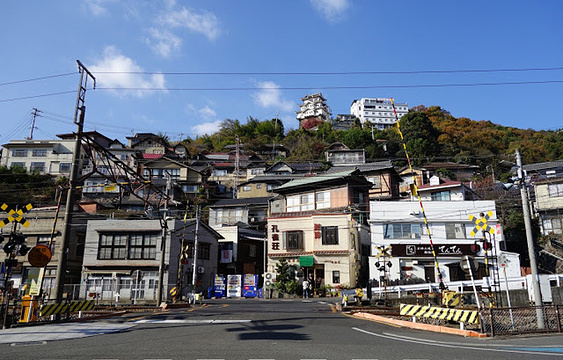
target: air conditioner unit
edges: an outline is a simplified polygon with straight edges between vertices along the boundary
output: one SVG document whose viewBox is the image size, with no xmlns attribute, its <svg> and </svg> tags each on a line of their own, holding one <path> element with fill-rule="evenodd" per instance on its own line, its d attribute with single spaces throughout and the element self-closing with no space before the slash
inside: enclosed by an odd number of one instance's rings
<svg viewBox="0 0 563 360">
<path fill-rule="evenodd" d="M 205 268 L 202 266 L 198 266 L 197 269 L 197 273 L 200 273 L 201 274 L 205 272 Z"/>
</svg>

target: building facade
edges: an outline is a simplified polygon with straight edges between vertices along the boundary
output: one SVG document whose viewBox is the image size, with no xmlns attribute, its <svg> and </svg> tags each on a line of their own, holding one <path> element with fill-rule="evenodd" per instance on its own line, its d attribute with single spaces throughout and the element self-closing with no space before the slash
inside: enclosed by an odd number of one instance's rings
<svg viewBox="0 0 563 360">
<path fill-rule="evenodd" d="M 494 201 L 425 201 L 424 207 L 428 229 L 425 224 L 425 219 L 418 201 L 400 201 L 383 203 L 372 201 L 370 207 L 371 248 L 370 267 L 370 279 L 379 280 L 386 276 L 387 281 L 402 284 L 421 282 L 433 283 L 438 281 L 439 277 L 430 245 L 430 232 L 440 272 L 444 282 L 462 280 L 467 278 L 459 263 L 465 255 L 473 257 L 479 264 L 475 277 L 481 278 L 494 271 L 498 271 L 498 264 L 492 260 L 502 254 L 509 259 L 506 276 L 513 277 L 520 276 L 520 264 L 518 254 L 502 251 L 503 234 L 496 213 Z M 475 229 L 476 225 L 470 215 L 481 220 L 481 213 L 486 217 L 486 223 L 495 233 L 484 233 Z M 484 235 L 491 248 L 485 252 L 486 245 L 482 242 Z M 376 267 L 377 262 L 382 266 Z M 487 270 L 486 263 L 490 265 Z"/>
<path fill-rule="evenodd" d="M 276 266 L 281 258 L 285 259 L 298 270 L 296 275 L 301 279 L 312 279 L 315 289 L 345 285 L 353 287 L 364 285 L 367 278 L 367 257 L 369 249 L 369 234 L 365 214 L 368 191 L 371 184 L 354 170 L 328 174 L 291 181 L 275 189 L 280 197 L 273 200 L 270 207 L 271 213 L 268 219 L 268 239 L 267 272 L 275 272 Z"/>
<path fill-rule="evenodd" d="M 300 128 L 309 129 L 313 128 L 324 121 L 330 121 L 331 112 L 326 102 L 326 100 L 321 93 L 315 93 L 301 98 L 302 102 L 299 106 L 300 110 L 296 112 L 296 117 L 300 124 Z"/>
<path fill-rule="evenodd" d="M 363 98 L 358 100 L 354 100 L 351 105 L 350 110 L 351 115 L 357 117 L 361 122 L 363 124 L 367 123 L 380 130 L 392 127 L 396 122 L 395 116 L 390 98 Z M 408 103 L 395 103 L 395 109 L 399 119 L 408 112 Z"/>
</svg>

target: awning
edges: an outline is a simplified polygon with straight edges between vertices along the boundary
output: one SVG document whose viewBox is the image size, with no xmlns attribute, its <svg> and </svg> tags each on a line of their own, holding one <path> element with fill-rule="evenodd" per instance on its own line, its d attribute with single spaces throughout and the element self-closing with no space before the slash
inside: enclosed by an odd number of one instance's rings
<svg viewBox="0 0 563 360">
<path fill-rule="evenodd" d="M 314 265 L 314 257 L 312 256 L 300 256 L 299 259 L 299 265 L 303 267 L 310 267 Z"/>
</svg>

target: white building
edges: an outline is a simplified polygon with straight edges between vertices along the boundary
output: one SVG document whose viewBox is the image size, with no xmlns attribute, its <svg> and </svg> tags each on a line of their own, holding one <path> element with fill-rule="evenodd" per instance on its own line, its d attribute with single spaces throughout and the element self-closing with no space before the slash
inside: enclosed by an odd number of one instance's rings
<svg viewBox="0 0 563 360">
<path fill-rule="evenodd" d="M 12 140 L 8 143 L 1 146 L 4 148 L 0 164 L 8 168 L 19 167 L 31 172 L 35 171 L 41 174 L 50 174 L 56 176 L 68 176 L 70 172 L 72 163 L 74 145 L 75 143 L 74 139 L 61 139 L 57 140 Z"/>
<path fill-rule="evenodd" d="M 395 116 L 390 98 L 361 98 L 363 99 L 353 101 L 350 108 L 350 113 L 360 119 L 361 123 L 363 124 L 367 122 L 372 124 L 376 128 L 382 130 L 393 126 L 396 122 Z M 395 103 L 395 109 L 399 119 L 408 112 L 408 103 Z"/>
<path fill-rule="evenodd" d="M 489 272 L 493 277 L 498 268 L 493 258 L 502 254 L 508 259 L 506 269 L 508 278 L 520 276 L 520 264 L 518 254 L 502 251 L 503 234 L 496 213 L 494 201 L 487 200 L 467 201 L 428 201 L 423 204 L 439 267 L 444 282 L 467 279 L 459 263 L 465 255 L 471 256 L 479 263 L 475 275 L 477 279 L 487 276 L 486 261 L 489 265 Z M 438 276 L 423 215 L 418 201 L 377 202 L 371 200 L 370 207 L 371 247 L 370 268 L 370 279 L 380 280 L 384 270 L 378 270 L 375 264 L 392 264 L 385 269 L 388 280 L 400 283 L 423 282 L 438 282 Z M 470 214 L 479 219 L 482 214 L 488 215 L 487 224 L 494 230 L 494 234 L 486 233 L 487 241 L 491 243 L 492 249 L 487 252 L 488 260 L 485 256 L 482 231 L 474 231 L 476 235 L 471 235 L 476 225 L 470 218 Z M 388 254 L 393 257 L 384 259 L 380 258 L 381 248 L 389 248 Z"/>
<path fill-rule="evenodd" d="M 296 112 L 297 116 L 296 116 L 301 128 L 309 129 L 314 127 L 324 121 L 329 121 L 331 114 L 330 109 L 326 103 L 326 100 L 320 92 L 315 94 L 308 95 L 300 99 L 304 102 L 299 106 L 300 110 Z"/>
</svg>

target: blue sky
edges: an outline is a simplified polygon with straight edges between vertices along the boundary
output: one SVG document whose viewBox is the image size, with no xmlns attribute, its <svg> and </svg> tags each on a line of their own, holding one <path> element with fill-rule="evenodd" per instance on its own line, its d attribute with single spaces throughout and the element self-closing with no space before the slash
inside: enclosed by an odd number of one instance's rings
<svg viewBox="0 0 563 360">
<path fill-rule="evenodd" d="M 85 130 L 95 130 L 124 142 L 126 137 L 138 132 L 165 133 L 172 140 L 215 132 L 223 119 L 238 119 L 244 123 L 249 115 L 263 121 L 279 115 L 288 130 L 299 126 L 294 114 L 302 96 L 322 91 L 334 115 L 349 112 L 351 101 L 364 97 L 390 97 L 410 105 L 440 106 L 458 117 L 490 121 L 504 126 L 554 130 L 563 128 L 559 106 L 563 88 L 563 2 L 556 0 L 533 2 L 517 0 L 495 1 L 464 1 L 292 0 L 278 1 L 218 0 L 63 0 L 53 1 L 32 0 L 24 2 L 5 1 L 0 5 L 2 54 L 0 58 L 0 143 L 29 136 L 33 107 L 41 111 L 34 133 L 34 139 L 52 139 L 57 134 L 76 130 L 72 122 L 79 78 L 76 65 L 78 58 L 97 78 L 97 89 L 87 89 Z"/>
</svg>

